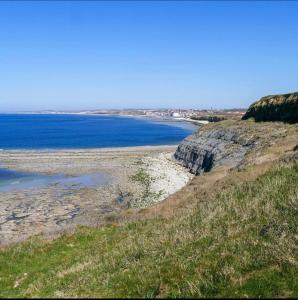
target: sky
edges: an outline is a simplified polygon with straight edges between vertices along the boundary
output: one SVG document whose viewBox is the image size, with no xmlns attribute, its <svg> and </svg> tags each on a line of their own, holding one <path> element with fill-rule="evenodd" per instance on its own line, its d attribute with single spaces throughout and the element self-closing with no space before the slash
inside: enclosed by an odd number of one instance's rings
<svg viewBox="0 0 298 300">
<path fill-rule="evenodd" d="M 264 95 L 298 91 L 298 2 L 284 1 L 261 2 L 235 1 L 208 2 L 200 1 L 106 1 L 59 1 L 52 2 L 42 1 L 18 1 L 8 2 L 0 1 L 0 111 L 61 110 L 76 110 L 126 108 L 244 108 Z"/>
</svg>

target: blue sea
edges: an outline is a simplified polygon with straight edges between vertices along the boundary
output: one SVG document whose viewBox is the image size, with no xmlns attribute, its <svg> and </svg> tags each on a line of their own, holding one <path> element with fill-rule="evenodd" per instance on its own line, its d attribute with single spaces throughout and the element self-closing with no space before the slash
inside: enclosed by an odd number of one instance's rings
<svg viewBox="0 0 298 300">
<path fill-rule="evenodd" d="M 101 115 L 33 114 L 0 114 L 0 149 L 6 150 L 19 149 L 32 149 L 36 150 L 94 148 L 117 147 L 152 145 L 164 145 L 177 144 L 196 129 L 191 123 L 158 121 L 141 118 L 124 117 L 120 116 Z"/>
</svg>

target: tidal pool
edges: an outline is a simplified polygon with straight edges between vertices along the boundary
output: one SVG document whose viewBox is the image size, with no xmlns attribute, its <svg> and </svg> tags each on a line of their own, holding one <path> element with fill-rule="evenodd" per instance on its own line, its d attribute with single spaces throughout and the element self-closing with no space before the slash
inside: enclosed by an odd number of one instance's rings
<svg viewBox="0 0 298 300">
<path fill-rule="evenodd" d="M 56 185 L 60 187 L 65 188 L 78 189 L 86 187 L 96 187 L 103 186 L 108 184 L 110 180 L 107 175 L 102 173 L 98 173 L 84 174 L 76 176 L 68 176 L 59 174 L 57 175 L 49 175 L 45 174 L 16 171 L 3 168 L 0 168 L 0 192 L 6 192 L 23 190 L 37 188 L 41 188 L 52 185 Z"/>
</svg>

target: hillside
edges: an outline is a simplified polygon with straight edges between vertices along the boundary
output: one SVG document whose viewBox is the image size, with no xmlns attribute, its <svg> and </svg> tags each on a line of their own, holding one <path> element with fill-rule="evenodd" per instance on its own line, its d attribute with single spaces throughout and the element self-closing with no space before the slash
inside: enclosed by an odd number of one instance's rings
<svg viewBox="0 0 298 300">
<path fill-rule="evenodd" d="M 298 154 L 297 150 L 298 128 L 297 124 L 269 123 L 257 123 L 249 121 L 225 121 L 204 126 L 196 133 L 185 140 L 175 154 L 178 159 L 198 175 L 184 188 L 157 205 L 143 209 L 129 209 L 124 211 L 121 216 L 110 218 L 110 224 L 96 228 L 81 227 L 72 233 L 65 234 L 55 240 L 46 240 L 41 237 L 32 238 L 26 242 L 1 248 L 0 256 L 0 297 L 7 297 L 244 297 L 298 297 L 297 219 L 298 193 Z M 212 163 L 206 169 L 203 160 L 212 152 Z"/>
<path fill-rule="evenodd" d="M 71 235 L 66 235 L 54 241 L 46 241 L 35 239 L 20 245 L 1 250 L 1 279 L 0 283 L 1 297 L 78 297 L 154 297 L 159 296 L 166 297 L 292 297 L 298 295 L 297 273 L 297 256 L 295 252 L 295 235 L 297 235 L 297 193 L 298 167 L 297 162 L 285 165 L 278 166 L 252 181 L 237 186 L 230 186 L 222 193 L 198 202 L 196 209 L 178 217 L 169 219 L 159 218 L 119 226 L 115 225 L 105 226 L 97 229 L 81 228 Z"/>
<path fill-rule="evenodd" d="M 257 121 L 281 121 L 293 123 L 298 122 L 298 92 L 294 93 L 279 95 L 272 95 L 261 98 L 260 100 L 252 104 L 242 119 L 245 120 L 253 117 Z"/>
</svg>

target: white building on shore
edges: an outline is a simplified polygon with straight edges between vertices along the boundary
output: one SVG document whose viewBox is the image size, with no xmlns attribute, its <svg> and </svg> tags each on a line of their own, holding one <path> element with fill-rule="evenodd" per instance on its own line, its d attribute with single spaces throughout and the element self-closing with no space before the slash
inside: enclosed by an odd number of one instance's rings
<svg viewBox="0 0 298 300">
<path fill-rule="evenodd" d="M 175 118 L 181 117 L 180 113 L 176 112 L 172 112 L 174 113 L 171 113 L 171 116 Z"/>
</svg>

